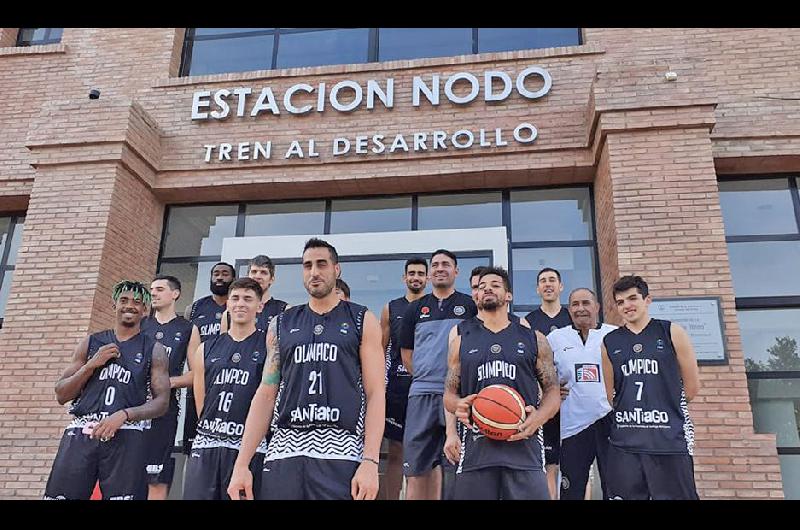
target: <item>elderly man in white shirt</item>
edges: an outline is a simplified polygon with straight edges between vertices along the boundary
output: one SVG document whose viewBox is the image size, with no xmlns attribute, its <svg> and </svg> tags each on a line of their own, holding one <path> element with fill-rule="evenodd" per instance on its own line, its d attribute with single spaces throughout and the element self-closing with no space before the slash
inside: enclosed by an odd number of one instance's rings
<svg viewBox="0 0 800 530">
<path fill-rule="evenodd" d="M 603 337 L 618 326 L 599 324 L 598 319 L 600 307 L 594 292 L 587 288 L 577 288 L 570 293 L 568 307 L 573 324 L 553 331 L 546 336 L 554 354 L 554 362 L 562 389 L 561 422 L 561 475 L 560 498 L 564 500 L 583 500 L 592 462 L 597 458 L 602 488 L 605 492 L 605 461 L 608 449 L 608 437 L 611 424 L 610 407 L 607 398 L 603 381 L 601 351 Z"/>
</svg>

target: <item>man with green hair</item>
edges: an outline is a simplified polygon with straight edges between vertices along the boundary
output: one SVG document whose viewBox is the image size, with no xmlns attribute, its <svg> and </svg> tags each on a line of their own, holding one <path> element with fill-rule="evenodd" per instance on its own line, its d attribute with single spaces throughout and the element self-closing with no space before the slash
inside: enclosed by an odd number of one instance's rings
<svg viewBox="0 0 800 530">
<path fill-rule="evenodd" d="M 116 322 L 113 328 L 86 336 L 75 349 L 70 363 L 56 384 L 55 391 L 59 404 L 71 403 L 69 412 L 75 417 L 64 432 L 44 493 L 44 499 L 89 499 L 98 479 L 104 500 L 147 500 L 143 436 L 146 420 L 162 416 L 168 409 L 170 385 L 166 350 L 160 343 L 140 332 L 140 322 L 146 316 L 151 294 L 141 282 L 123 280 L 114 286 L 112 296 Z M 148 387 L 153 398 L 148 401 Z"/>
</svg>

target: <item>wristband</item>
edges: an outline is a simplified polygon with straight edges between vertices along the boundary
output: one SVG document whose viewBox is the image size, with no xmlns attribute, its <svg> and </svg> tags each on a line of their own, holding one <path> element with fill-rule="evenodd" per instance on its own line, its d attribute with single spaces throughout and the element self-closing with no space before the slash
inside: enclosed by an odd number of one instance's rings
<svg viewBox="0 0 800 530">
<path fill-rule="evenodd" d="M 379 462 L 376 460 L 372 458 L 368 457 L 364 457 L 363 456 L 362 461 L 366 461 L 374 463 L 377 466 L 379 466 Z"/>
<path fill-rule="evenodd" d="M 127 410 L 128 409 L 122 409 L 126 416 L 126 421 L 130 421 L 129 414 Z"/>
</svg>

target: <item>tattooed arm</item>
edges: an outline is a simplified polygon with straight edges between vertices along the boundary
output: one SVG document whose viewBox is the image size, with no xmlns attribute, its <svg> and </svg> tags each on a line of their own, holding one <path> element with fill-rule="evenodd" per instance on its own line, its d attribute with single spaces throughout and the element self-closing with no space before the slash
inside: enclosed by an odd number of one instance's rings
<svg viewBox="0 0 800 530">
<path fill-rule="evenodd" d="M 227 491 L 232 500 L 240 500 L 240 492 L 244 490 L 246 499 L 253 500 L 252 488 L 253 478 L 249 468 L 250 463 L 259 445 L 267 434 L 272 418 L 281 376 L 280 371 L 280 352 L 277 332 L 278 318 L 273 318 L 270 322 L 266 338 L 266 346 L 267 356 L 263 370 L 262 381 L 252 400 L 245 424 L 245 428 L 239 454 L 235 462 L 232 477 Z"/>
<path fill-rule="evenodd" d="M 535 331 L 537 341 L 538 351 L 536 362 L 536 377 L 542 389 L 542 398 L 538 409 L 530 405 L 526 406 L 527 417 L 520 427 L 520 432 L 512 436 L 508 441 L 513 441 L 530 438 L 541 426 L 558 412 L 560 405 L 560 393 L 557 375 L 553 361 L 553 353 L 545 336 L 539 332 Z M 523 325 L 528 324 L 523 319 Z"/>
<path fill-rule="evenodd" d="M 457 327 L 453 327 L 449 337 L 448 370 L 445 385 L 444 403 L 446 423 L 446 441 L 444 447 L 444 452 L 451 464 L 455 465 L 460 457 L 461 445 L 457 430 L 457 421 L 460 420 L 469 425 L 470 409 L 471 405 L 475 398 L 475 394 L 461 398 L 460 377 L 460 349 L 461 339 L 457 332 Z"/>
</svg>

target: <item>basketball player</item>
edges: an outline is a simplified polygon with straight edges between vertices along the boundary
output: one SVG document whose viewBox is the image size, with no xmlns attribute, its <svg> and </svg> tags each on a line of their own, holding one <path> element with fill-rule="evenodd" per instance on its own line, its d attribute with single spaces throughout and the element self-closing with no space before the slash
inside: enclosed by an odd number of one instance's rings
<svg viewBox="0 0 800 530">
<path fill-rule="evenodd" d="M 606 399 L 601 367 L 601 348 L 603 338 L 617 327 L 612 325 L 598 323 L 600 306 L 593 291 L 587 288 L 577 288 L 570 293 L 568 307 L 573 324 L 553 331 L 546 337 L 553 351 L 555 368 L 562 386 L 560 433 L 561 444 L 560 459 L 561 476 L 560 500 L 582 500 L 585 496 L 592 462 L 597 458 L 602 490 L 606 491 L 606 464 L 611 418 L 611 409 Z"/>
<path fill-rule="evenodd" d="M 700 386 L 698 369 L 694 351 L 688 335 L 682 327 L 669 321 L 649 318 L 649 305 L 652 301 L 647 283 L 640 276 L 624 276 L 613 285 L 613 295 L 624 325 L 605 336 L 602 349 L 603 361 L 603 374 L 608 400 L 613 408 L 613 423 L 611 427 L 609 457 L 608 497 L 614 499 L 665 499 L 694 500 L 698 498 L 695 486 L 693 464 L 694 430 L 686 404 L 696 396 Z"/>
<path fill-rule="evenodd" d="M 336 286 L 335 290 L 338 298 L 344 301 L 350 301 L 350 290 L 349 286 L 345 281 L 338 277 L 336 281 Z"/>
<path fill-rule="evenodd" d="M 178 420 L 178 389 L 192 386 L 192 372 L 183 373 L 192 326 L 188 321 L 176 314 L 175 305 L 181 294 L 181 282 L 173 276 L 158 275 L 151 284 L 151 289 L 153 316 L 144 318 L 141 323 L 141 332 L 163 345 L 168 358 L 168 370 L 171 390 L 168 410 L 165 415 L 152 420 L 150 428 L 144 431 L 145 454 L 149 488 L 148 500 L 166 500 L 174 475 L 175 461 L 171 455 L 174 446 Z"/>
<path fill-rule="evenodd" d="M 507 271 L 501 268 L 489 267 L 481 274 L 478 292 L 478 316 L 460 322 L 450 333 L 447 382 L 445 392 L 445 405 L 461 422 L 462 447 L 455 483 L 455 498 L 461 500 L 546 500 L 550 498 L 543 463 L 543 450 L 541 442 L 541 426 L 558 410 L 560 399 L 556 374 L 552 362 L 552 353 L 544 336 L 532 330 L 526 320 L 509 316 L 508 305 L 512 298 Z M 472 403 L 483 388 L 496 384 L 508 385 L 518 391 L 526 404 L 526 417 L 518 426 L 519 431 L 506 441 L 494 440 L 483 435 L 469 423 Z M 539 400 L 539 383 L 543 391 L 541 404 Z"/>
<path fill-rule="evenodd" d="M 193 325 L 192 335 L 187 349 L 189 370 L 192 366 L 193 354 L 201 344 L 211 337 L 218 335 L 220 331 L 222 314 L 226 309 L 226 303 L 230 286 L 237 276 L 233 266 L 223 261 L 214 265 L 211 270 L 210 289 L 212 294 L 202 298 L 187 306 L 184 317 Z M 197 413 L 192 387 L 187 391 L 186 404 L 186 412 L 184 420 L 184 453 L 188 455 L 191 449 L 197 426 Z"/>
<path fill-rule="evenodd" d="M 260 498 L 272 500 L 315 500 L 375 499 L 378 491 L 378 459 L 385 418 L 383 354 L 380 350 L 380 328 L 376 318 L 363 306 L 338 299 L 335 289 L 336 279 L 341 272 L 336 249 L 324 240 L 313 238 L 306 242 L 302 256 L 304 286 L 309 294 L 309 303 L 292 307 L 272 321 L 268 333 L 268 359 L 261 385 L 253 399 L 247 419 L 243 441 L 228 490 L 230 498 L 239 499 L 243 491 L 246 499 L 252 499 L 257 485 L 248 464 L 259 443 L 269 430 L 273 431 L 264 462 Z"/>
<path fill-rule="evenodd" d="M 444 453 L 448 462 L 451 465 L 443 465 L 443 474 L 442 478 L 443 484 L 443 492 L 442 497 L 445 501 L 454 499 L 454 493 L 456 473 L 456 466 L 460 458 L 461 450 L 461 443 L 457 428 L 457 421 L 454 415 L 445 409 L 446 427 L 446 437 L 444 447 Z M 477 266 L 471 270 L 470 277 L 471 296 L 476 305 L 479 288 L 480 277 L 488 267 L 484 266 Z"/>
<path fill-rule="evenodd" d="M 257 281 L 261 287 L 264 294 L 262 300 L 264 307 L 262 311 L 258 313 L 256 327 L 258 330 L 266 332 L 269 322 L 279 313 L 285 310 L 288 304 L 284 301 L 273 298 L 269 291 L 275 280 L 275 265 L 269 257 L 264 255 L 257 255 L 250 261 L 248 269 L 248 277 Z M 220 333 L 226 333 L 230 324 L 230 318 L 227 310 L 223 314 L 221 320 Z"/>
<path fill-rule="evenodd" d="M 537 284 L 536 291 L 542 299 L 542 304 L 539 308 L 529 313 L 525 318 L 534 330 L 538 331 L 546 337 L 551 331 L 572 324 L 568 310 L 560 305 L 560 296 L 564 288 L 561 278 L 560 272 L 555 269 L 547 267 L 540 270 L 537 276 Z M 544 425 L 543 431 L 544 435 L 545 459 L 549 490 L 552 499 L 557 499 L 560 452 L 560 416 L 558 412 L 554 417 Z"/>
<path fill-rule="evenodd" d="M 386 412 L 384 436 L 388 441 L 388 458 L 384 483 L 385 494 L 380 498 L 398 500 L 402 486 L 403 436 L 409 388 L 411 383 L 411 376 L 405 368 L 400 355 L 399 338 L 403 315 L 410 303 L 424 296 L 427 284 L 428 268 L 427 261 L 423 258 L 411 258 L 406 261 L 402 278 L 406 288 L 405 295 L 391 301 L 383 307 L 381 315 L 382 341 L 383 349 L 386 353 Z"/>
<path fill-rule="evenodd" d="M 144 420 L 159 417 L 167 411 L 169 404 L 169 381 L 167 356 L 163 346 L 140 332 L 140 324 L 150 302 L 150 294 L 140 282 L 122 281 L 113 286 L 112 297 L 116 323 L 113 328 L 86 336 L 75 349 L 70 363 L 54 387 L 60 405 L 72 401 L 69 412 L 75 417 L 65 430 L 45 490 L 44 499 L 89 499 L 98 480 L 104 499 L 145 500 L 147 496 L 143 438 Z M 152 399 L 147 400 L 149 387 Z"/>
<path fill-rule="evenodd" d="M 457 259 L 453 252 L 440 248 L 431 255 L 430 274 L 433 292 L 409 304 L 403 317 L 399 342 L 403 363 L 412 378 L 409 394 L 403 443 L 404 461 L 404 474 L 407 479 L 407 500 L 439 500 L 442 495 L 442 473 L 441 468 L 447 431 L 445 411 L 443 405 L 444 381 L 447 369 L 447 354 L 448 334 L 455 324 L 477 314 L 477 308 L 469 296 L 455 290 L 455 280 L 458 274 Z"/>
<path fill-rule="evenodd" d="M 261 378 L 266 357 L 266 333 L 256 328 L 257 314 L 263 310 L 263 293 L 258 282 L 251 278 L 242 278 L 231 283 L 227 304 L 231 319 L 231 326 L 228 332 L 211 338 L 203 343 L 194 354 L 194 384 L 197 409 L 201 411 L 197 432 L 187 464 L 183 499 L 202 500 L 227 500 L 227 489 L 244 432 L 244 423 L 254 394 Z M 267 444 L 263 439 L 257 452 L 247 463 L 254 472 L 260 469 Z"/>
</svg>

